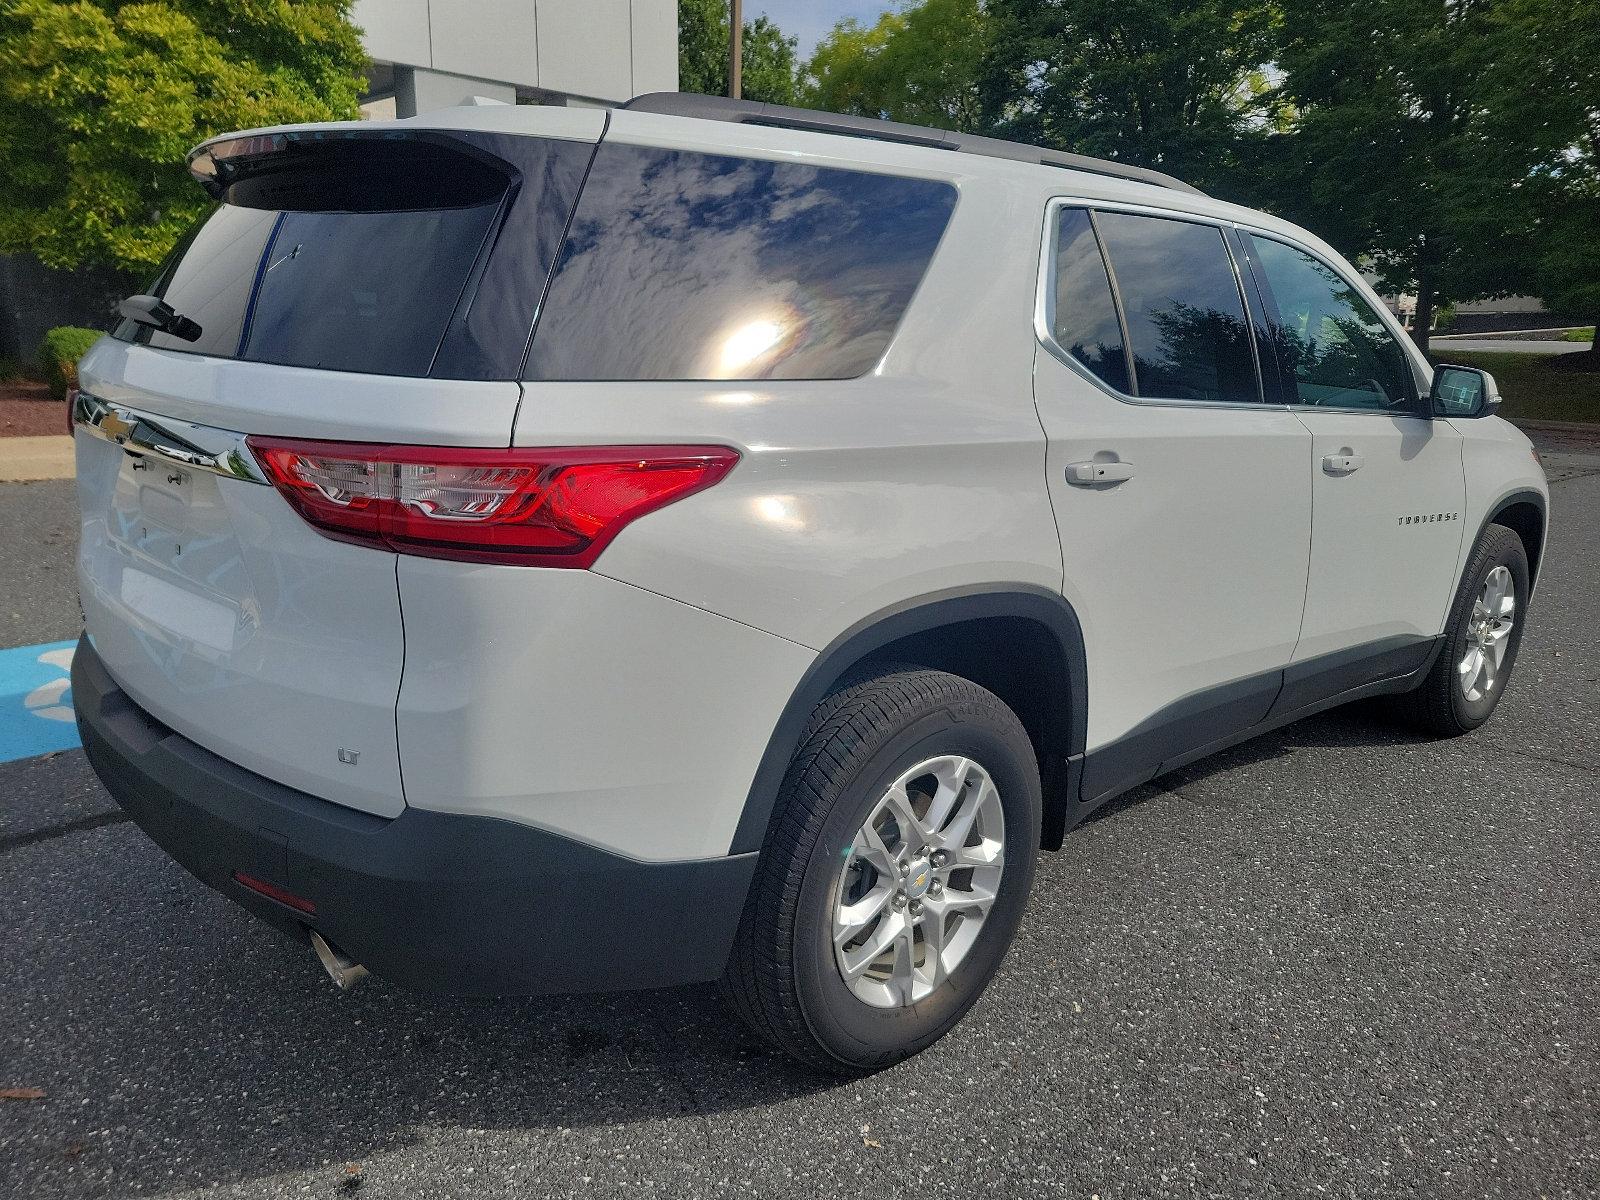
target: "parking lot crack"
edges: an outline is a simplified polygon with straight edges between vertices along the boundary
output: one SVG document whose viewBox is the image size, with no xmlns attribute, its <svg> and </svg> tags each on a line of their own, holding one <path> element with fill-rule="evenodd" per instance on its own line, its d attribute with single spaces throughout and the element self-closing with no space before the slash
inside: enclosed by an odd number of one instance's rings
<svg viewBox="0 0 1600 1200">
<path fill-rule="evenodd" d="M 68 835 L 114 824 L 124 823 L 131 819 L 124 813 L 119 811 L 99 814 L 29 832 L 0 839 L 0 854 Z"/>
<path fill-rule="evenodd" d="M 1571 469 L 1569 473 L 1564 473 L 1559 477 L 1548 480 L 1548 486 L 1553 487 L 1576 480 L 1593 478 L 1600 475 L 1600 469 Z"/>
<path fill-rule="evenodd" d="M 1558 766 L 1588 774 L 1600 774 L 1600 767 L 1590 764 L 1568 759 L 1540 754 L 1510 746 L 1485 738 L 1479 738 L 1480 743 L 1493 750 L 1509 756 L 1537 761 L 1550 765 Z"/>
</svg>

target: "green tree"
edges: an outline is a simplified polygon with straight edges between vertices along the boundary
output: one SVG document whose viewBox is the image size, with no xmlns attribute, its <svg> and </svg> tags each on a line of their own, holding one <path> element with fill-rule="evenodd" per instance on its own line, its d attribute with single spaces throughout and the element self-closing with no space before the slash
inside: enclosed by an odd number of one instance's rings
<svg viewBox="0 0 1600 1200">
<path fill-rule="evenodd" d="M 728 92 L 729 5 L 726 0 L 678 0 L 679 51 L 679 89 L 684 92 L 725 96 Z M 796 97 L 796 43 L 765 15 L 741 24 L 741 90 L 744 99 L 793 105 Z"/>
<path fill-rule="evenodd" d="M 800 101 L 806 107 L 973 132 L 981 128 L 984 119 L 977 89 L 989 25 L 979 0 L 926 0 L 883 15 L 869 27 L 851 19 L 840 21 L 816 49 L 804 72 Z"/>
<path fill-rule="evenodd" d="M 355 117 L 366 62 L 356 29 L 347 20 L 351 0 L 151 0 L 139 4 L 112 0 L 0 0 L 0 252 L 31 252 L 51 267 L 102 265 L 143 273 L 156 264 L 210 203 L 186 173 L 185 154 L 197 143 L 220 132 L 279 123 Z"/>
<path fill-rule="evenodd" d="M 1568 314 L 1589 325 L 1600 319 L 1600 26 L 1592 7 L 1544 0 L 1502 0 L 1493 17 L 1503 29 L 1501 62 L 1486 84 L 1499 90 L 1492 98 L 1504 124 L 1514 128 L 1531 128 L 1540 161 L 1517 206 L 1529 214 L 1527 239 L 1533 247 L 1534 291 L 1553 312 Z M 1587 353 L 1562 357 L 1562 368 L 1600 371 L 1600 340 Z"/>
<path fill-rule="evenodd" d="M 1545 51 L 1536 20 L 1558 10 L 1556 0 L 1514 0 L 1509 4 L 1472 0 L 1285 0 L 1278 66 L 1283 74 L 1277 93 L 1293 111 L 1269 179 L 1285 214 L 1314 227 L 1347 254 L 1367 261 L 1388 288 L 1418 294 L 1414 336 L 1425 347 L 1433 316 L 1442 304 L 1528 290 L 1536 286 L 1540 214 L 1550 204 L 1549 171 L 1573 143 L 1572 121 L 1550 119 L 1556 97 L 1529 78 Z M 1586 6 L 1560 2 L 1577 17 Z"/>
<path fill-rule="evenodd" d="M 986 123 L 1003 136 L 1167 171 L 1203 187 L 1224 187 L 1242 175 L 1252 144 L 1266 128 L 1264 71 L 1273 54 L 1276 4 L 1271 0 L 1071 0 L 990 0 L 987 9 L 990 24 L 980 85 Z"/>
<path fill-rule="evenodd" d="M 1567 168 L 1567 176 L 1559 178 L 1536 236 L 1542 241 L 1535 260 L 1537 282 L 1533 290 L 1553 312 L 1572 315 L 1597 330 L 1589 351 L 1564 357 L 1561 364 L 1564 369 L 1600 371 L 1600 152 L 1592 146 Z"/>
</svg>

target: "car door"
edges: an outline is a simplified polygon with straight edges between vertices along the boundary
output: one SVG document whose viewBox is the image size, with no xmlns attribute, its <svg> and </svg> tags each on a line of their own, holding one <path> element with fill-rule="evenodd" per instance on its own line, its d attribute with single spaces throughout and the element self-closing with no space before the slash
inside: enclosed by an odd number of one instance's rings
<svg viewBox="0 0 1600 1200">
<path fill-rule="evenodd" d="M 1264 234 L 1243 233 L 1240 239 L 1263 293 L 1283 386 L 1296 416 L 1311 433 L 1310 473 L 1314 527 L 1304 621 L 1278 710 L 1290 711 L 1381 679 L 1408 673 L 1424 662 L 1445 621 L 1463 534 L 1464 485 L 1460 434 L 1446 421 L 1435 421 L 1420 401 L 1417 377 L 1399 335 L 1344 271 L 1307 249 Z"/>
<path fill-rule="evenodd" d="M 1035 398 L 1047 439 L 1047 470 L 1064 558 L 1064 593 L 1079 614 L 1087 647 L 1089 728 L 1081 794 L 1086 803 L 1116 792 L 1260 721 L 1271 708 L 1300 630 L 1311 529 L 1310 484 L 1305 471 L 1311 436 L 1284 405 L 1265 402 L 1257 369 L 1256 338 L 1225 228 L 1201 219 L 1056 202 L 1048 212 L 1049 240 L 1036 319 L 1042 349 L 1036 354 Z"/>
</svg>

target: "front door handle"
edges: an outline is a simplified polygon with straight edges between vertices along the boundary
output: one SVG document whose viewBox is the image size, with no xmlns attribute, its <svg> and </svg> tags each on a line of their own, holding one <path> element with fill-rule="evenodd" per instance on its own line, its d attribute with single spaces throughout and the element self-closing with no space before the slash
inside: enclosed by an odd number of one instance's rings
<svg viewBox="0 0 1600 1200">
<path fill-rule="evenodd" d="M 1359 469 L 1364 464 L 1364 457 L 1358 454 L 1350 453 L 1329 454 L 1322 459 L 1322 466 L 1325 472 L 1335 475 L 1347 475 Z"/>
<path fill-rule="evenodd" d="M 1066 478 L 1068 483 L 1078 486 L 1090 486 L 1119 483 L 1130 479 L 1134 473 L 1132 464 L 1120 461 L 1085 461 L 1069 464 L 1066 469 Z"/>
</svg>

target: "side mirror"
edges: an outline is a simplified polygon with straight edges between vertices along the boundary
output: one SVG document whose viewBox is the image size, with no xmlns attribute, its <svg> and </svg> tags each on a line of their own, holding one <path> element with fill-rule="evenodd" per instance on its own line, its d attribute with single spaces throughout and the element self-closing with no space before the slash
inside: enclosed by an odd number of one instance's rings
<svg viewBox="0 0 1600 1200">
<path fill-rule="evenodd" d="M 183 340 L 196 341 L 202 333 L 201 326 L 188 318 L 177 314 L 173 308 L 160 298 L 140 293 L 126 298 L 118 304 L 118 311 L 121 316 L 139 325 L 172 335 Z"/>
<path fill-rule="evenodd" d="M 1435 370 L 1429 395 L 1431 409 L 1434 414 L 1451 417 L 1474 418 L 1491 415 L 1499 406 L 1501 397 L 1492 375 L 1485 371 L 1465 366 L 1441 364 Z"/>
</svg>

